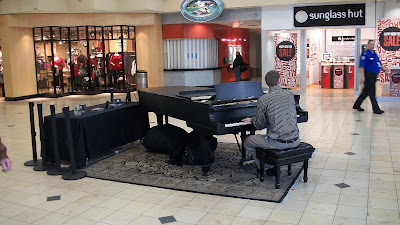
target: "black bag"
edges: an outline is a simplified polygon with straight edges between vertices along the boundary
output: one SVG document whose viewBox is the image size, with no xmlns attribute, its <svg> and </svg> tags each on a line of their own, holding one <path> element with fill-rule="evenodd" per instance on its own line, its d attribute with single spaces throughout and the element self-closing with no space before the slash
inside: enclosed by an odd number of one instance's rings
<svg viewBox="0 0 400 225">
<path fill-rule="evenodd" d="M 183 165 L 201 165 L 201 158 L 200 143 L 200 139 L 197 133 L 193 131 L 187 135 L 187 139 L 186 141 L 187 143 L 181 160 Z M 217 147 L 217 140 L 215 137 L 211 137 L 210 143 L 210 147 L 211 157 L 210 162 L 214 162 L 214 153 Z"/>
<path fill-rule="evenodd" d="M 247 70 L 248 68 L 249 67 L 245 64 L 243 64 L 239 66 L 240 72 L 243 72 Z"/>
<path fill-rule="evenodd" d="M 179 127 L 174 126 L 170 124 L 165 124 L 163 125 L 159 125 L 151 128 L 147 133 L 143 140 L 143 144 L 145 148 L 154 153 L 159 153 L 168 154 L 170 159 L 167 163 L 176 164 L 180 165 L 180 159 L 185 147 L 186 142 L 185 141 L 187 135 L 186 131 Z"/>
</svg>

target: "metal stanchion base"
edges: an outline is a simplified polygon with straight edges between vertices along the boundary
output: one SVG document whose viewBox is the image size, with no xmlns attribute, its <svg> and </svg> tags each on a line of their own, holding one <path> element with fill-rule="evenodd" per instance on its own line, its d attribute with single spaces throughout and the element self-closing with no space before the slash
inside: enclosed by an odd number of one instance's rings
<svg viewBox="0 0 400 225">
<path fill-rule="evenodd" d="M 66 173 L 62 175 L 62 179 L 67 180 L 76 180 L 81 179 L 85 177 L 86 177 L 87 174 L 86 171 L 83 171 L 77 170 L 75 174 L 72 173 L 72 171 Z"/>
<path fill-rule="evenodd" d="M 31 160 L 26 162 L 25 161 L 24 166 L 34 166 L 41 165 L 42 164 L 42 160 L 38 160 L 34 161 L 35 160 Z"/>
<path fill-rule="evenodd" d="M 64 169 L 62 166 L 62 169 L 61 167 L 59 171 L 57 168 L 49 170 L 47 172 L 48 175 L 62 175 L 72 170 L 69 168 L 64 167 Z"/>
<path fill-rule="evenodd" d="M 45 171 L 50 170 L 55 168 L 55 167 L 54 163 L 52 166 L 52 164 L 48 165 L 50 164 L 46 165 L 38 165 L 33 168 L 34 171 Z"/>
</svg>

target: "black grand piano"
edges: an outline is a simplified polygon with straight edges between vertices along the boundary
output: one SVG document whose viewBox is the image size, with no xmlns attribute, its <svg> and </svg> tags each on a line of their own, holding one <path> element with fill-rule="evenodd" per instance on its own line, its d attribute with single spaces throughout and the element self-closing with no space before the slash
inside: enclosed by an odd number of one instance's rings
<svg viewBox="0 0 400 225">
<path fill-rule="evenodd" d="M 202 170 L 205 175 L 210 169 L 211 164 L 210 139 L 212 135 L 235 134 L 241 133 L 242 145 L 242 164 L 246 156 L 246 152 L 243 143 L 248 131 L 251 135 L 255 133 L 255 127 L 251 124 L 246 124 L 240 121 L 246 117 L 253 117 L 256 113 L 256 109 L 257 99 L 264 94 L 260 82 L 241 81 L 214 85 L 214 88 L 181 86 L 148 88 L 138 90 L 139 98 L 139 103 L 145 110 L 156 113 L 157 119 L 157 124 L 163 124 L 163 115 L 168 123 L 168 116 L 186 121 L 187 126 L 192 128 L 200 136 L 201 150 L 201 154 L 203 163 Z M 300 95 L 295 95 L 296 108 L 297 112 L 297 122 L 306 122 L 308 119 L 308 112 L 302 110 L 299 105 Z"/>
</svg>

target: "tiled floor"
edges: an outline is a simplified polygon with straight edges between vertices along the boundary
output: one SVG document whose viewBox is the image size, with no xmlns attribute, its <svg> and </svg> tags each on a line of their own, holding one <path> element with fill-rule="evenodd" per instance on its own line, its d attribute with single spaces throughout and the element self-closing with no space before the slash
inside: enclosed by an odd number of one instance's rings
<svg viewBox="0 0 400 225">
<path fill-rule="evenodd" d="M 363 105 L 365 112 L 358 112 L 351 109 L 354 98 L 352 90 L 322 90 L 312 86 L 302 95 L 301 106 L 309 112 L 309 122 L 299 124 L 301 139 L 314 145 L 317 149 L 315 157 L 311 159 L 308 183 L 298 182 L 293 188 L 285 202 L 280 204 L 191 193 L 86 178 L 76 181 L 65 181 L 57 176 L 49 176 L 42 172 L 34 172 L 30 167 L 24 167 L 23 163 L 31 158 L 31 150 L 28 107 L 28 101 L 6 102 L 0 99 L 0 135 L 9 149 L 9 155 L 13 161 L 13 170 L 6 174 L 0 174 L 0 224 L 135 224 L 145 225 L 166 223 L 173 224 L 308 224 L 316 225 L 329 224 L 400 224 L 398 196 L 400 193 L 400 104 L 391 102 L 380 103 L 385 115 L 374 115 L 367 100 Z M 56 99 L 34 99 L 35 102 L 43 102 L 45 116 L 49 113 L 49 104 L 55 104 L 58 113 L 64 105 L 72 106 L 77 103 L 85 103 L 91 105 L 104 102 L 110 97 L 106 94 L 95 96 L 72 96 Z M 218 136 L 219 142 L 235 142 L 233 135 Z M 61 200 L 47 201 L 50 196 L 61 196 Z M 174 124 L 183 125 L 182 121 L 170 120 Z M 155 121 L 154 115 L 150 121 Z"/>
</svg>

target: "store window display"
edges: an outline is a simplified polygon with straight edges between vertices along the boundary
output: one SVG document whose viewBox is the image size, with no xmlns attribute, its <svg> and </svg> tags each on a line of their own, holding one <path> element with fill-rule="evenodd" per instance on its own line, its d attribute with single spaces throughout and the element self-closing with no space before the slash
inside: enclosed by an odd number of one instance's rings
<svg viewBox="0 0 400 225">
<path fill-rule="evenodd" d="M 91 91 L 98 91 L 112 87 L 120 89 L 124 89 L 132 84 L 132 75 L 136 72 L 135 33 L 135 27 L 131 26 L 81 26 L 77 27 L 45 27 L 33 28 L 35 45 L 36 74 L 38 85 L 38 93 L 47 94 L 53 94 L 57 95 L 70 92 Z"/>
</svg>

